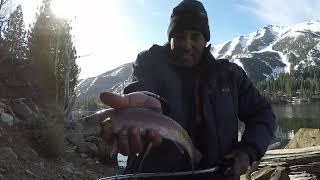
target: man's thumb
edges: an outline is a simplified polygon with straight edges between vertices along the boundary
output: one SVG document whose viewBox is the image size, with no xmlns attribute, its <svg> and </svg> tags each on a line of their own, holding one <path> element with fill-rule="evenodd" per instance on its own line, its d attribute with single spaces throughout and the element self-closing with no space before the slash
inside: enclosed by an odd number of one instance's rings
<svg viewBox="0 0 320 180">
<path fill-rule="evenodd" d="M 117 109 L 124 108 L 129 106 L 129 101 L 128 96 L 123 96 L 116 94 L 115 94 L 108 92 L 104 92 L 100 93 L 100 100 L 105 104 L 113 108 Z"/>
</svg>

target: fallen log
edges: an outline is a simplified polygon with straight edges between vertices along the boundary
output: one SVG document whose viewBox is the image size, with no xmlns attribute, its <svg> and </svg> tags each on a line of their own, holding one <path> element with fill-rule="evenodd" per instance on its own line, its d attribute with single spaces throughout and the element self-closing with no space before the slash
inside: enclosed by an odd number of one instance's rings
<svg viewBox="0 0 320 180">
<path fill-rule="evenodd" d="M 267 151 L 265 155 L 260 162 L 259 168 L 260 167 L 270 166 L 273 167 L 280 167 L 278 166 L 284 167 L 289 169 L 289 174 L 299 174 L 301 177 L 301 173 L 305 172 L 307 174 L 315 175 L 319 177 L 320 177 L 320 146 L 313 146 L 315 147 L 311 147 L 292 149 L 285 149 L 271 150 Z"/>
</svg>

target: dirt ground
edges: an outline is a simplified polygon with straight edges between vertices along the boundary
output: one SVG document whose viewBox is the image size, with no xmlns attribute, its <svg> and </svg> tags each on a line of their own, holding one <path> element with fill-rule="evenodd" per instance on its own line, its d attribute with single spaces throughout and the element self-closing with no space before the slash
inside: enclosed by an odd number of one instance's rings
<svg viewBox="0 0 320 180">
<path fill-rule="evenodd" d="M 121 173 L 121 169 L 115 166 L 103 164 L 96 160 L 79 154 L 75 152 L 75 148 L 66 142 L 65 151 L 61 157 L 57 159 L 51 159 L 45 158 L 35 150 L 26 135 L 26 131 L 17 125 L 11 126 L 5 125 L 0 123 L 0 180 L 13 180 L 44 179 L 69 179 L 81 179 L 85 180 L 96 179 Z"/>
</svg>

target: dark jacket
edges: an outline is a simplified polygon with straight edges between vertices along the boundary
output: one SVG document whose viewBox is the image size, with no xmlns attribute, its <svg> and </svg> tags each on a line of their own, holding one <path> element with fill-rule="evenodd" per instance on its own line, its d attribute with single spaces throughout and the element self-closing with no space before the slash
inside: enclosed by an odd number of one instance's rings
<svg viewBox="0 0 320 180">
<path fill-rule="evenodd" d="M 201 64 L 193 68 L 187 68 L 179 67 L 169 63 L 171 56 L 170 48 L 168 44 L 164 46 L 153 45 L 150 49 L 139 54 L 134 65 L 133 82 L 124 89 L 125 94 L 136 91 L 148 91 L 160 96 L 162 99 L 162 105 L 163 113 L 172 118 L 185 128 L 193 139 L 194 143 L 204 156 L 198 168 L 200 169 L 212 167 L 222 160 L 225 155 L 237 148 L 241 148 L 249 154 L 251 162 L 258 160 L 263 156 L 274 135 L 275 118 L 270 105 L 259 93 L 253 85 L 242 68 L 237 65 L 226 60 L 216 60 L 209 51 L 210 47 L 206 49 Z M 126 172 L 157 172 L 180 171 L 190 170 L 190 164 L 186 155 L 181 154 L 172 142 L 168 141 L 164 141 L 160 146 L 152 149 L 146 158 L 138 169 L 142 154 L 138 157 L 134 156 L 129 157 Z M 241 142 L 238 142 L 238 119 L 244 122 L 246 127 Z M 196 115 L 200 108 L 200 123 L 195 122 Z M 197 104 L 195 98 L 198 95 L 200 99 L 200 104 Z M 198 88 L 195 91 L 196 83 Z"/>
</svg>

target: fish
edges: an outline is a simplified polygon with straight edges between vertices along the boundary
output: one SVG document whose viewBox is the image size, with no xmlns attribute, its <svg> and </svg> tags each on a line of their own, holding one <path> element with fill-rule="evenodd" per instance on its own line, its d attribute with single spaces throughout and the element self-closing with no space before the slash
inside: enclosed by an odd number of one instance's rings
<svg viewBox="0 0 320 180">
<path fill-rule="evenodd" d="M 111 123 L 112 129 L 112 133 L 119 134 L 121 129 L 125 128 L 134 127 L 139 129 L 142 135 L 148 130 L 154 130 L 158 132 L 162 138 L 167 139 L 175 143 L 178 149 L 182 152 L 187 152 L 191 165 L 192 169 L 194 170 L 195 165 L 199 163 L 202 157 L 201 152 L 197 150 L 193 143 L 191 138 L 185 129 L 178 123 L 169 117 L 159 112 L 153 111 L 149 109 L 143 108 L 126 108 L 118 109 L 110 108 L 99 111 L 94 114 L 84 118 L 83 128 L 83 132 L 84 136 L 93 135 L 101 135 L 102 126 L 100 125 L 103 123 Z"/>
</svg>

